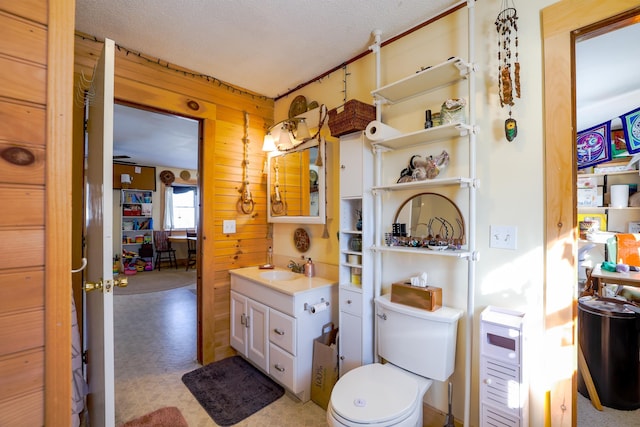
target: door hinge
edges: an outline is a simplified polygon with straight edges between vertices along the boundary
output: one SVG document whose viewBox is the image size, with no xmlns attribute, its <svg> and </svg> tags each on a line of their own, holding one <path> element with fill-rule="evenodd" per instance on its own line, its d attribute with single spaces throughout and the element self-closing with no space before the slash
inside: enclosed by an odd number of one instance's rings
<svg viewBox="0 0 640 427">
<path fill-rule="evenodd" d="M 88 362 L 87 363 L 88 358 L 87 351 L 86 349 L 84 352 L 83 350 L 82 357 L 82 363 L 86 365 Z"/>
</svg>

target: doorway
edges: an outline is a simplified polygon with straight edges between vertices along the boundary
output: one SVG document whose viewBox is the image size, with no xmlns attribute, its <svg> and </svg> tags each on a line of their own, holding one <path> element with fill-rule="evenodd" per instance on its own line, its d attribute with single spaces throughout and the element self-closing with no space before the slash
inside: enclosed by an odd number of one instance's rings
<svg viewBox="0 0 640 427">
<path fill-rule="evenodd" d="M 577 251 L 576 197 L 575 126 L 575 99 L 573 95 L 573 31 L 622 14 L 640 6 L 639 1 L 614 0 L 604 3 L 597 0 L 585 0 L 579 3 L 571 1 L 562 1 L 549 6 L 542 11 L 543 42 L 544 46 L 545 197 L 545 328 L 548 338 L 561 331 L 566 340 L 547 346 L 547 354 L 562 368 L 557 371 L 558 375 L 550 376 L 550 386 L 546 397 L 547 415 L 551 425 L 565 425 L 569 421 L 567 409 L 572 413 L 573 426 L 577 420 L 576 407 L 577 392 L 575 373 L 577 353 L 575 342 L 575 322 L 577 315 L 575 300 L 575 281 L 577 276 L 575 258 Z M 571 408 L 567 404 L 567 396 L 573 396 Z"/>
</svg>

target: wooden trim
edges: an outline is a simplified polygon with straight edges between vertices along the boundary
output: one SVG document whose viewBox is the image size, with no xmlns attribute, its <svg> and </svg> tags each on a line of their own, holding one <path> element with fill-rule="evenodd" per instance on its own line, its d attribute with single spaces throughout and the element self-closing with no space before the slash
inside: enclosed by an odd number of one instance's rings
<svg viewBox="0 0 640 427">
<path fill-rule="evenodd" d="M 576 227 L 575 154 L 575 95 L 573 91 L 573 32 L 640 5 L 638 0 L 613 0 L 605 2 L 597 0 L 564 0 L 542 10 L 542 24 L 544 51 L 545 137 L 545 285 L 544 296 L 547 363 L 556 367 L 553 371 L 561 373 L 556 377 L 550 377 L 546 380 L 549 385 L 549 404 L 545 408 L 546 424 L 556 426 L 577 425 L 576 366 L 577 361 L 575 324 L 576 318 L 574 285 L 576 274 L 577 232 Z"/>
<path fill-rule="evenodd" d="M 48 5 L 47 87 L 46 132 L 47 147 L 46 152 L 46 197 L 45 237 L 46 242 L 45 271 L 45 425 L 71 425 L 71 235 L 72 168 L 69 160 L 72 156 L 73 86 L 75 0 L 57 1 L 49 0 Z"/>
</svg>

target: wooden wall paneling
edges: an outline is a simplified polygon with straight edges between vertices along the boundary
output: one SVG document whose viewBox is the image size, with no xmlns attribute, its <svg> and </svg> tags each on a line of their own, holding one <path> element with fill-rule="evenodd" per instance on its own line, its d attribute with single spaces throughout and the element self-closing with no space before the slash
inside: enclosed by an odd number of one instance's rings
<svg viewBox="0 0 640 427">
<path fill-rule="evenodd" d="M 0 56 L 0 96 L 19 99 L 30 102 L 41 104 L 46 103 L 46 79 L 47 73 L 44 67 L 18 59 Z"/>
<path fill-rule="evenodd" d="M 39 64 L 46 64 L 46 27 L 25 20 L 12 15 L 7 14 L 0 11 L 0 53 L 9 56 L 19 58 Z M 21 43 L 15 43 L 16 38 Z"/>
<path fill-rule="evenodd" d="M 3 344 L 3 354 L 9 354 L 16 353 L 27 350 L 40 347 L 42 345 L 44 334 L 44 309 L 37 309 L 35 310 L 15 312 L 0 316 L 0 340 Z"/>
<path fill-rule="evenodd" d="M 27 143 L 44 147 L 45 143 L 45 110 L 40 106 L 18 102 L 13 100 L 4 100 L 0 99 L 0 123 L 11 123 L 11 126 L 0 126 L 0 140 Z"/>
<path fill-rule="evenodd" d="M 0 227 L 11 226 L 18 224 L 25 226 L 44 225 L 44 189 L 40 187 L 24 186 L 8 186 L 0 184 L 0 200 L 10 202 L 13 208 L 3 210 L 3 214 L 0 217 Z"/>
<path fill-rule="evenodd" d="M 3 0 L 0 5 L 1 9 L 11 14 L 31 20 L 43 24 L 47 24 L 47 1 L 39 0 L 22 0 L 18 1 L 8 0 Z"/>
<path fill-rule="evenodd" d="M 36 266 L 43 266 L 45 263 L 45 233 L 43 228 L 13 228 L 11 229 L 0 229 L 0 251 L 3 255 L 3 265 L 12 268 L 20 268 Z"/>
<path fill-rule="evenodd" d="M 8 184 L 14 184 L 43 185 L 45 181 L 45 153 L 44 149 L 40 147 L 23 144 L 12 143 L 0 141 L 0 154 L 4 150 L 10 147 L 18 147 L 30 153 L 29 156 L 33 156 L 34 160 L 32 164 L 18 165 L 8 162 L 4 158 L 0 158 L 0 182 Z"/>
<path fill-rule="evenodd" d="M 5 426 L 40 426 L 44 425 L 44 411 L 42 403 L 44 399 L 44 391 L 41 389 L 29 393 L 23 394 L 15 398 L 0 401 L 0 425 Z"/>
<path fill-rule="evenodd" d="M 44 278 L 44 269 L 24 269 L 16 271 L 5 271 L 0 274 L 0 317 L 11 312 L 16 312 L 20 310 L 30 310 L 39 309 L 44 310 L 44 290 L 42 285 Z"/>
<path fill-rule="evenodd" d="M 44 350 L 35 350 L 8 357 L 0 358 L 0 377 L 3 378 L 3 386 L 0 390 L 0 402 L 22 394 L 36 391 L 42 389 L 43 384 L 44 366 Z M 20 423 L 16 425 L 26 425 Z"/>
</svg>

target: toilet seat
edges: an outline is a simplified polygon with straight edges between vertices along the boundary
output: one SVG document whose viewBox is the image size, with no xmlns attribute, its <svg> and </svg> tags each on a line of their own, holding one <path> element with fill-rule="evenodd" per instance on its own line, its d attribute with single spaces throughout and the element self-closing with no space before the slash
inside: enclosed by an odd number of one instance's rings
<svg viewBox="0 0 640 427">
<path fill-rule="evenodd" d="M 368 426 L 397 424 L 415 414 L 417 409 L 421 414 L 422 396 L 431 383 L 428 379 L 420 377 L 389 364 L 374 363 L 353 369 L 343 376 L 335 385 L 332 392 L 329 406 L 331 415 L 340 423 L 346 425 L 357 425 Z"/>
</svg>

